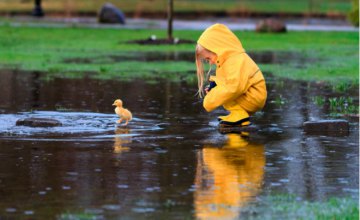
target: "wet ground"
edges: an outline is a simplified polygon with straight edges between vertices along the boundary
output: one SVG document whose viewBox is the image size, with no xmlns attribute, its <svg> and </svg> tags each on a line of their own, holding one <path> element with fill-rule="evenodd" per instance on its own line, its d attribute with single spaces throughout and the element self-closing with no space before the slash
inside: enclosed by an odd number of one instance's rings
<svg viewBox="0 0 360 220">
<path fill-rule="evenodd" d="M 53 78 L 49 80 L 40 72 L 1 71 L 0 92 L 0 219 L 77 219 L 81 218 L 96 219 L 182 219 L 237 218 L 245 207 L 261 205 L 260 197 L 272 194 L 292 194 L 302 199 L 312 201 L 322 201 L 332 197 L 349 197 L 358 200 L 358 175 L 359 159 L 358 118 L 345 118 L 350 121 L 350 134 L 345 136 L 305 135 L 302 128 L 303 121 L 331 118 L 331 111 L 328 105 L 319 106 L 313 101 L 315 97 L 352 97 L 352 104 L 358 105 L 358 88 L 350 88 L 343 92 L 335 91 L 329 85 L 275 79 L 267 74 L 269 98 L 265 109 L 253 117 L 252 121 L 263 129 L 248 136 L 237 134 L 220 134 L 217 130 L 216 116 L 227 114 L 223 109 L 207 114 L 202 108 L 201 102 L 195 97 L 196 84 L 160 80 L 156 83 L 147 83 L 141 80 L 126 82 L 111 80 L 99 80 L 88 75 L 81 79 Z M 54 128 L 33 128 L 15 125 L 16 120 L 27 117 L 39 117 L 58 119 L 64 125 Z M 134 119 L 127 127 L 116 126 L 117 117 L 111 105 L 116 98 L 121 98 L 126 108 L 132 111 Z"/>
<path fill-rule="evenodd" d="M 118 53 L 117 55 L 113 55 L 103 56 L 105 55 L 84 58 L 84 57 L 64 59 L 63 62 L 66 63 L 91 64 L 110 64 L 122 62 L 133 61 L 149 62 L 168 61 L 182 61 L 194 63 L 195 57 L 194 52 L 177 51 L 161 52 L 146 51 L 144 52 L 136 52 Z M 258 63 L 261 64 L 281 64 L 291 62 L 299 66 L 303 66 L 304 63 L 309 62 L 313 62 L 317 61 L 313 58 L 307 57 L 295 52 L 271 51 L 262 51 L 260 52 L 251 52 L 247 53 Z"/>
</svg>

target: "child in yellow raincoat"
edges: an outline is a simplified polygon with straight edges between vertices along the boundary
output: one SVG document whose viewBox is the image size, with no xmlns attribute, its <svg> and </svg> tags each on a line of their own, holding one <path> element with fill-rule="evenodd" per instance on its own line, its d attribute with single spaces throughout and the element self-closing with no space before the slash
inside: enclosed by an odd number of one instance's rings
<svg viewBox="0 0 360 220">
<path fill-rule="evenodd" d="M 222 24 L 215 24 L 206 29 L 198 39 L 196 49 L 196 60 L 198 83 L 198 93 L 201 98 L 204 97 L 203 106 L 209 113 L 221 105 L 231 113 L 226 116 L 219 116 L 220 125 L 227 126 L 245 126 L 250 125 L 249 116 L 260 110 L 264 107 L 267 96 L 266 84 L 262 73 L 257 65 L 248 55 L 245 51 L 240 41 L 231 30 Z M 216 63 L 216 75 L 209 77 L 210 69 L 206 76 L 204 75 L 203 61 L 207 61 L 211 65 Z M 210 88 L 204 89 L 204 84 L 208 79 L 210 83 Z"/>
</svg>

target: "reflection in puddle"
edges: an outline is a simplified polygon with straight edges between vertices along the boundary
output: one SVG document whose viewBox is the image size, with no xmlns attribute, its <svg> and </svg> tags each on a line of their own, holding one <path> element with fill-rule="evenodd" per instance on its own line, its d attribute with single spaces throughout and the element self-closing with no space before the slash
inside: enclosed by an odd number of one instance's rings
<svg viewBox="0 0 360 220">
<path fill-rule="evenodd" d="M 298 81 L 267 78 L 269 94 L 269 100 L 261 114 L 256 114 L 252 120 L 262 131 L 244 138 L 236 134 L 221 135 L 216 129 L 216 116 L 226 113 L 220 109 L 213 113 L 205 113 L 199 100 L 194 97 L 196 85 L 186 82 L 174 82 L 164 79 L 151 83 L 140 80 L 129 81 L 101 80 L 88 77 L 73 79 L 57 77 L 45 81 L 47 74 L 17 71 L 0 72 L 0 193 L 0 219 L 22 219 L 30 209 L 34 219 L 53 219 L 65 213 L 74 213 L 75 217 L 93 214 L 94 219 L 142 219 L 145 215 L 150 219 L 204 219 L 213 217 L 217 219 L 236 218 L 244 206 L 257 208 L 263 201 L 253 199 L 276 192 L 295 195 L 305 200 L 320 201 L 333 197 L 350 197 L 358 200 L 358 156 L 359 152 L 358 119 L 352 122 L 349 135 L 341 137 L 305 135 L 301 127 L 304 121 L 329 118 L 329 109 L 327 104 L 319 108 L 310 97 L 320 96 L 327 99 L 333 97 L 351 97 L 354 105 L 358 105 L 358 87 L 347 87 L 345 92 L 339 92 L 326 85 Z M 120 94 L 134 114 L 134 120 L 126 127 L 115 128 L 117 117 L 111 104 Z M 16 120 L 27 117 L 41 117 L 59 120 L 64 126 L 50 128 L 34 128 L 22 126 L 15 126 Z"/>
<path fill-rule="evenodd" d="M 264 176 L 265 157 L 263 145 L 251 143 L 243 137 L 238 134 L 227 134 L 227 143 L 221 148 L 217 148 L 207 145 L 199 152 L 197 158 L 198 162 L 196 171 L 195 186 L 196 184 L 195 201 L 196 217 L 199 219 L 237 219 L 241 208 L 253 199 L 258 194 L 261 189 Z"/>
<path fill-rule="evenodd" d="M 125 145 L 132 142 L 132 136 L 121 136 L 124 134 L 129 134 L 130 130 L 131 129 L 125 128 L 116 128 L 115 133 L 114 144 L 113 148 L 114 148 L 113 152 L 117 154 L 122 154 L 120 153 L 128 151 L 131 149 L 128 147 L 122 145 L 126 144 Z"/>
</svg>

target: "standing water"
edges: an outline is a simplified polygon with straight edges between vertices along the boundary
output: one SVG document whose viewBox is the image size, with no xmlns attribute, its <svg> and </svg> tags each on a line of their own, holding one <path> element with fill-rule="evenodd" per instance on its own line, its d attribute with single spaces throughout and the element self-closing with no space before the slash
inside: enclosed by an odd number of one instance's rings
<svg viewBox="0 0 360 220">
<path fill-rule="evenodd" d="M 313 85 L 307 82 L 268 80 L 269 99 L 264 110 L 253 117 L 253 122 L 263 129 L 249 135 L 239 134 L 220 134 L 217 130 L 217 116 L 227 113 L 222 109 L 207 114 L 203 109 L 201 103 L 195 96 L 196 85 L 183 82 L 171 82 L 163 79 L 151 84 L 140 80 L 128 82 L 94 79 L 86 76 L 80 79 L 46 78 L 40 73 L 2 71 L 0 85 L 0 219 L 169 219 L 225 219 L 239 218 L 242 210 L 261 206 L 263 197 L 273 194 L 290 194 L 301 200 L 312 201 L 323 201 L 333 197 L 344 197 L 358 200 L 358 123 L 350 118 L 350 133 L 344 136 L 308 135 L 303 132 L 302 125 L 304 121 L 329 118 L 332 113 L 328 106 L 319 106 L 314 102 L 319 94 L 326 98 L 339 95 L 326 85 Z M 49 118 L 59 120 L 63 126 L 48 128 L 34 128 L 15 125 L 16 121 L 29 117 Z M 125 107 L 132 111 L 134 118 L 127 127 L 117 127 L 115 123 L 118 118 L 114 112 L 113 100 L 122 98 Z M 353 105 L 358 105 L 357 88 L 347 91 L 346 96 L 353 97 Z"/>
</svg>

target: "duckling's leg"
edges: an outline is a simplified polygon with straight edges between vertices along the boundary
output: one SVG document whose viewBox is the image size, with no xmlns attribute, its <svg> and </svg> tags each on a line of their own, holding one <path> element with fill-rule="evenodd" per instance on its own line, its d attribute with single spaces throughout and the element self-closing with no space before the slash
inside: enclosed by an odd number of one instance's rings
<svg viewBox="0 0 360 220">
<path fill-rule="evenodd" d="M 120 124 L 123 120 L 123 118 L 121 118 L 116 122 Z"/>
<path fill-rule="evenodd" d="M 125 126 L 128 124 L 129 120 L 130 119 L 127 119 L 124 125 Z"/>
</svg>

